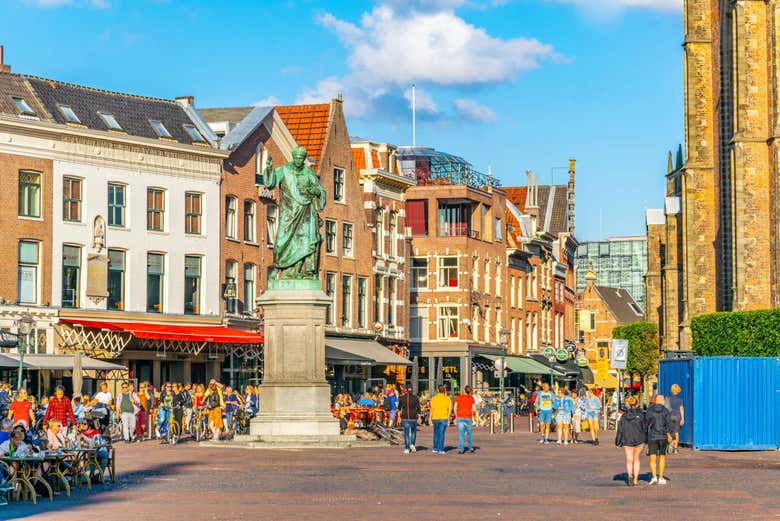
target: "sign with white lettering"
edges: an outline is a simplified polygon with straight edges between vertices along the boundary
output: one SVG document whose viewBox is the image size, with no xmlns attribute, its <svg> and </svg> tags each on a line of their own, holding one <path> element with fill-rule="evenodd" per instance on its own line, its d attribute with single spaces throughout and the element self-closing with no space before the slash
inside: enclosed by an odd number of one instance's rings
<svg viewBox="0 0 780 521">
<path fill-rule="evenodd" d="M 628 350 L 628 340 L 622 339 L 614 339 L 612 342 L 612 350 L 610 360 L 610 366 L 614 369 L 626 369 Z"/>
</svg>

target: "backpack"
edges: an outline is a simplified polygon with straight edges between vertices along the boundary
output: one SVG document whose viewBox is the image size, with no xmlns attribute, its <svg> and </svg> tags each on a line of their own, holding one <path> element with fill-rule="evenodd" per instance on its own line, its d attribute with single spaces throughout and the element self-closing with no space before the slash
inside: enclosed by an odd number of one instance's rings
<svg viewBox="0 0 780 521">
<path fill-rule="evenodd" d="M 382 407 L 385 411 L 389 411 L 388 412 L 392 410 L 392 403 L 389 395 L 388 394 L 383 401 Z"/>
<path fill-rule="evenodd" d="M 182 404 L 185 409 L 193 408 L 192 407 L 193 403 L 192 402 L 192 396 L 189 392 L 185 391 L 183 391 L 183 395 Z"/>
</svg>

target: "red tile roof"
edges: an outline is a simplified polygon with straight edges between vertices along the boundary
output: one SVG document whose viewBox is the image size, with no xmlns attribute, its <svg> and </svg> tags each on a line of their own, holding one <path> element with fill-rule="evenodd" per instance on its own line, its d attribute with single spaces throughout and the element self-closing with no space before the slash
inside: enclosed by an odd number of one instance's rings
<svg viewBox="0 0 780 521">
<path fill-rule="evenodd" d="M 309 156 L 318 166 L 327 136 L 331 105 L 328 102 L 324 104 L 281 106 L 274 107 L 300 147 L 306 148 Z"/>
<path fill-rule="evenodd" d="M 527 186 L 523 186 L 521 187 L 505 187 L 506 195 L 506 199 L 516 206 L 521 212 L 525 212 L 527 192 Z"/>
<path fill-rule="evenodd" d="M 352 152 L 355 170 L 359 178 L 361 170 L 366 168 L 365 149 L 361 147 L 357 148 L 352 148 Z"/>
</svg>

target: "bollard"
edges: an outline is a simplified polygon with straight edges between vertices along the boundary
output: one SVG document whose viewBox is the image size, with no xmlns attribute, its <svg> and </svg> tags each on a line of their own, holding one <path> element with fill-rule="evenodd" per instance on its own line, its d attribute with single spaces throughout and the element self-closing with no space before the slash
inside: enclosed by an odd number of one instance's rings
<svg viewBox="0 0 780 521">
<path fill-rule="evenodd" d="M 515 427 L 515 416 L 516 416 L 513 412 L 510 416 L 510 426 L 509 424 L 510 429 L 510 433 L 514 433 Z"/>
<path fill-rule="evenodd" d="M 494 419 L 492 414 L 490 415 L 489 428 L 490 434 L 493 435 L 494 433 Z"/>
</svg>

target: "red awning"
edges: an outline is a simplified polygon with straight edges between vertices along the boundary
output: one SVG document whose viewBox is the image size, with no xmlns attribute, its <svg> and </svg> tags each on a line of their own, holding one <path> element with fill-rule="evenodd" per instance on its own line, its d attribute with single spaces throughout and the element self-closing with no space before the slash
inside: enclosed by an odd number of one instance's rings
<svg viewBox="0 0 780 521">
<path fill-rule="evenodd" d="M 219 326 L 200 326 L 141 323 L 112 322 L 66 319 L 60 319 L 61 322 L 71 325 L 76 325 L 88 328 L 130 333 L 135 337 L 141 339 L 149 339 L 236 344 L 256 344 L 263 343 L 264 339 L 261 334 Z"/>
</svg>

